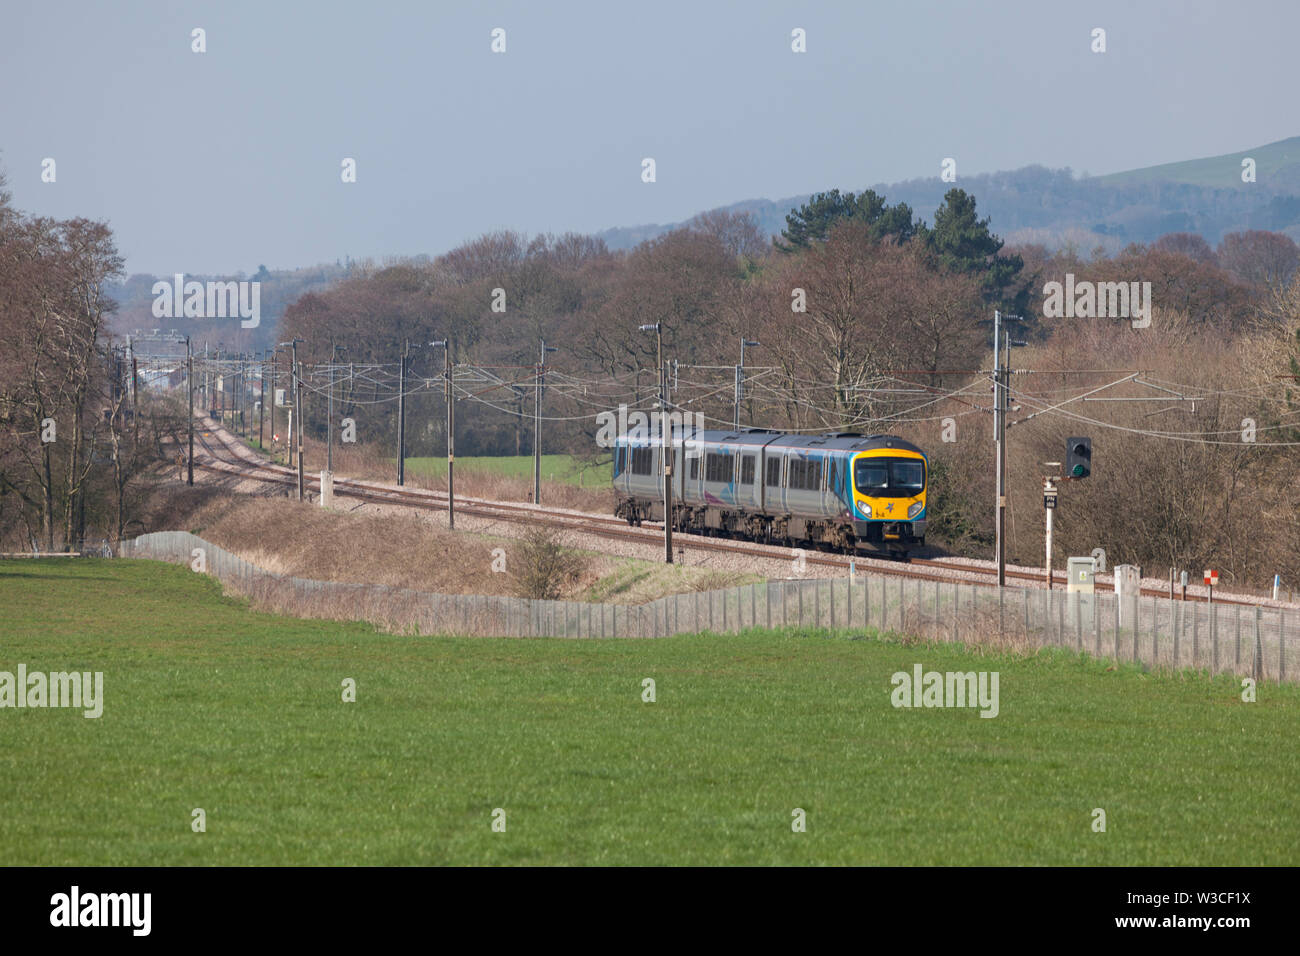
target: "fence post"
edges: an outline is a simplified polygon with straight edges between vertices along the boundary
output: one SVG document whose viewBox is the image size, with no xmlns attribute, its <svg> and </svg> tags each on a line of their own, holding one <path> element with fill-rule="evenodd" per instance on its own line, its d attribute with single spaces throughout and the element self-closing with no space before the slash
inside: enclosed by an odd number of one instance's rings
<svg viewBox="0 0 1300 956">
<path fill-rule="evenodd" d="M 1082 640 L 1082 619 L 1080 594 L 1076 594 L 1074 603 L 1075 615 L 1076 645 L 1076 650 L 1081 652 L 1083 647 Z"/>
<path fill-rule="evenodd" d="M 1198 667 L 1199 647 L 1199 614 L 1197 610 L 1198 605 L 1194 604 L 1192 609 L 1193 623 L 1192 633 L 1193 639 L 1193 655 L 1192 668 Z"/>
<path fill-rule="evenodd" d="M 936 633 L 940 630 L 940 589 L 939 580 L 934 580 L 934 610 L 932 620 L 932 625 Z"/>
<path fill-rule="evenodd" d="M 1285 667 L 1285 648 L 1286 640 L 1285 611 L 1279 608 L 1279 683 L 1285 681 L 1286 674 Z"/>
<path fill-rule="evenodd" d="M 1058 636 L 1058 644 L 1063 647 L 1067 646 L 1065 635 L 1065 609 L 1067 601 L 1067 592 L 1054 588 L 1051 592 L 1057 618 L 1058 624 L 1057 632 Z"/>
<path fill-rule="evenodd" d="M 1241 605 L 1234 606 L 1235 628 L 1236 635 L 1235 640 L 1236 644 L 1235 651 L 1235 669 L 1240 674 L 1241 664 Z"/>
<path fill-rule="evenodd" d="M 1262 681 L 1264 677 L 1262 645 L 1261 640 L 1261 607 L 1255 606 L 1254 611 L 1255 660 L 1251 675 L 1258 681 Z"/>
<path fill-rule="evenodd" d="M 1114 619 L 1115 625 L 1114 646 L 1114 656 L 1117 663 L 1121 658 L 1121 640 L 1120 617 L 1120 595 L 1117 589 L 1115 593 L 1114 610 L 1115 610 Z"/>
<path fill-rule="evenodd" d="M 1133 622 L 1134 626 L 1133 645 L 1133 660 L 1138 662 L 1139 658 L 1140 632 L 1140 581 L 1139 587 L 1134 590 L 1133 601 Z"/>
<path fill-rule="evenodd" d="M 882 576 L 880 579 L 881 600 L 879 605 L 880 611 L 879 615 L 880 623 L 878 626 L 882 632 L 888 629 L 889 625 L 888 620 L 888 608 L 887 577 Z"/>
<path fill-rule="evenodd" d="M 1210 619 L 1212 650 L 1212 675 L 1217 674 L 1219 667 L 1219 643 L 1217 629 L 1217 616 L 1219 605 L 1213 603 L 1210 607 Z"/>
<path fill-rule="evenodd" d="M 1174 604 L 1175 631 L 1173 641 L 1174 646 L 1173 663 L 1175 668 L 1179 667 L 1181 636 L 1185 623 L 1185 612 L 1186 614 L 1185 602 L 1180 601 Z"/>
<path fill-rule="evenodd" d="M 899 581 L 899 631 L 904 632 L 906 628 L 905 601 L 905 579 L 900 576 Z"/>
<path fill-rule="evenodd" d="M 953 644 L 961 644 L 962 638 L 962 585 L 953 580 Z M 1002 611 L 1002 588 L 997 588 L 997 607 L 998 627 L 1001 627 Z"/>
<path fill-rule="evenodd" d="M 1153 621 L 1152 644 L 1153 649 L 1152 658 L 1153 666 L 1159 664 L 1158 640 L 1159 634 L 1159 614 L 1158 612 L 1159 602 L 1163 598 L 1153 598 Z"/>
<path fill-rule="evenodd" d="M 1101 655 L 1101 634 L 1100 621 L 1101 613 L 1100 606 L 1101 600 L 1099 594 L 1094 593 L 1092 599 L 1094 630 L 1094 653 L 1099 659 Z"/>
</svg>

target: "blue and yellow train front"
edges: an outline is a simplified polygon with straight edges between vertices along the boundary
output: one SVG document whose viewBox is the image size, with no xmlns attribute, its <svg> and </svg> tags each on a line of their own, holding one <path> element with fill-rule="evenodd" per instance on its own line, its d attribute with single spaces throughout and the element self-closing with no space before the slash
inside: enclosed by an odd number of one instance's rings
<svg viewBox="0 0 1300 956">
<path fill-rule="evenodd" d="M 852 517 L 855 536 L 861 541 L 879 545 L 917 545 L 923 543 L 926 527 L 928 464 L 926 457 L 920 452 L 894 447 L 860 452 L 853 456 L 851 473 L 852 495 Z"/>
</svg>

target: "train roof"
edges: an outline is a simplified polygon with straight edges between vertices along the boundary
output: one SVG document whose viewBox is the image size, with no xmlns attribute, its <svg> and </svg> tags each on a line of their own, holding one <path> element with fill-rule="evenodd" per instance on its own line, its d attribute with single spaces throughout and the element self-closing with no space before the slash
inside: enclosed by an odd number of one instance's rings
<svg viewBox="0 0 1300 956">
<path fill-rule="evenodd" d="M 834 432 L 815 434 L 789 433 L 755 428 L 736 430 L 700 430 L 678 427 L 673 429 L 673 443 L 684 439 L 714 444 L 756 448 L 760 447 L 864 451 L 886 448 L 895 448 L 925 455 L 921 449 L 900 437 L 886 434 L 865 435 L 858 433 Z M 648 441 L 652 436 L 648 433 L 632 437 Z M 629 436 L 620 436 L 621 441 Z"/>
</svg>

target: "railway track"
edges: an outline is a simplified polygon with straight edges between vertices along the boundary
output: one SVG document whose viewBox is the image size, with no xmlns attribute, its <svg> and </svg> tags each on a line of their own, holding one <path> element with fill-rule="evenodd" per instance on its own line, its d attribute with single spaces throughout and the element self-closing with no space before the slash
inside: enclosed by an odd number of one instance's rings
<svg viewBox="0 0 1300 956">
<path fill-rule="evenodd" d="M 673 535 L 683 548 L 785 562 L 798 558 L 806 564 L 849 571 L 852 563 L 877 573 L 933 581 L 953 580 L 953 574 L 961 574 L 963 582 L 996 587 L 996 568 L 934 559 L 910 558 L 905 565 L 893 560 L 806 550 L 800 557 L 787 547 L 700 536 L 679 532 Z M 495 501 L 457 496 L 456 513 L 487 519 L 544 526 L 653 546 L 662 546 L 662 524 L 630 528 L 624 519 L 547 508 L 539 505 Z M 196 427 L 195 438 L 206 454 L 195 454 L 194 468 L 296 488 L 297 478 L 295 469 L 268 462 L 227 434 L 224 428 L 210 419 L 198 418 L 202 431 Z M 436 490 L 398 487 L 369 481 L 336 478 L 333 487 L 334 496 L 441 512 L 448 509 L 448 494 Z M 1045 573 L 1007 569 L 1005 578 L 1035 586 L 1045 584 Z M 1215 596 L 1220 603 L 1255 606 L 1259 601 Z M 304 474 L 304 488 L 319 492 L 319 477 Z M 1142 596 L 1168 597 L 1164 589 L 1143 588 Z M 1097 591 L 1114 591 L 1112 582 L 1096 581 Z M 1053 573 L 1053 586 L 1066 587 L 1065 575 Z"/>
</svg>

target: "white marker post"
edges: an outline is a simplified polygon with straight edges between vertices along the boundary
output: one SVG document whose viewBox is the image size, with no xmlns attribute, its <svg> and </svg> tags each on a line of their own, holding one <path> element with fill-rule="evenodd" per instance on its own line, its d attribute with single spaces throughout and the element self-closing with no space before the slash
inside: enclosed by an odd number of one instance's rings
<svg viewBox="0 0 1300 956">
<path fill-rule="evenodd" d="M 1043 477 L 1045 519 L 1046 569 L 1046 584 L 1049 591 L 1053 588 L 1052 574 L 1053 554 L 1052 540 L 1053 528 L 1053 516 L 1058 496 L 1058 491 L 1051 477 Z M 1060 463 L 1045 463 L 1049 465 Z"/>
</svg>

